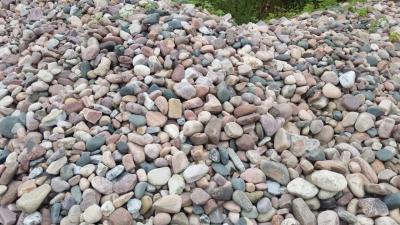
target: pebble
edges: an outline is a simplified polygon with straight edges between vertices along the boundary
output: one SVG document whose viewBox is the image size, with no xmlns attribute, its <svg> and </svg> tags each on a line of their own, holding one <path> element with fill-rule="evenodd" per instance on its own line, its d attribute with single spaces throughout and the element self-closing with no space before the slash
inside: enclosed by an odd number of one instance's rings
<svg viewBox="0 0 400 225">
<path fill-rule="evenodd" d="M 385 216 L 389 214 L 389 211 L 385 203 L 379 199 L 377 198 L 365 198 L 358 201 L 358 205 L 365 216 L 370 217 Z"/>
<path fill-rule="evenodd" d="M 159 168 L 151 170 L 148 174 L 148 179 L 149 183 L 153 185 L 160 186 L 164 185 L 167 183 L 171 176 L 171 171 L 169 167 L 161 167 L 163 168 Z"/>
<path fill-rule="evenodd" d="M 302 178 L 296 178 L 289 182 L 287 186 L 288 192 L 304 199 L 310 199 L 317 195 L 319 190 L 318 189 L 316 186 L 306 180 Z"/>
<path fill-rule="evenodd" d="M 28 215 L 24 218 L 23 223 L 25 225 L 38 225 L 42 223 L 42 216 L 39 212 L 35 212 L 33 213 Z"/>
<path fill-rule="evenodd" d="M 346 178 L 342 175 L 338 173 L 326 170 L 320 170 L 312 173 L 310 177 L 312 183 L 322 189 L 327 191 L 336 192 L 340 191 L 346 188 L 347 187 L 347 183 Z"/>
<path fill-rule="evenodd" d="M 159 212 L 172 213 L 178 213 L 180 210 L 182 206 L 182 200 L 180 196 L 178 195 L 167 195 L 154 202 L 153 207 L 153 208 Z"/>
<path fill-rule="evenodd" d="M 185 180 L 187 183 L 191 183 L 196 181 L 200 179 L 205 175 L 208 173 L 208 166 L 207 166 L 203 164 L 197 164 L 195 165 L 191 165 L 186 168 L 183 173 L 183 176 Z"/>
<path fill-rule="evenodd" d="M 23 211 L 27 213 L 32 213 L 36 211 L 40 206 L 50 192 L 51 190 L 51 186 L 47 184 L 43 184 L 29 192 L 23 194 L 16 202 L 16 206 Z"/>
<path fill-rule="evenodd" d="M 339 81 L 342 87 L 345 88 L 349 88 L 353 87 L 355 82 L 356 74 L 354 71 L 349 71 L 344 73 L 339 76 Z"/>
<path fill-rule="evenodd" d="M 266 160 L 262 160 L 260 166 L 260 168 L 268 178 L 270 178 L 276 181 L 281 184 L 286 185 L 288 184 L 290 180 L 289 173 L 287 167 L 280 163 Z"/>
<path fill-rule="evenodd" d="M 92 224 L 100 221 L 102 217 L 101 209 L 97 204 L 96 206 L 95 204 L 90 206 L 83 212 L 82 216 L 85 222 L 89 223 L 93 223 Z"/>
</svg>

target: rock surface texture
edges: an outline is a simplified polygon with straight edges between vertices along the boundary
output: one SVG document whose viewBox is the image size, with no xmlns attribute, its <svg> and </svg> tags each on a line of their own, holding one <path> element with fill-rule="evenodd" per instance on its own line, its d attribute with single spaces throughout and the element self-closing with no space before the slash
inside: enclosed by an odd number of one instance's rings
<svg viewBox="0 0 400 225">
<path fill-rule="evenodd" d="M 0 0 L 0 224 L 44 225 L 57 224 L 65 225 L 90 224 L 119 225 L 205 225 L 209 224 L 242 225 L 400 225 L 400 159 L 399 154 L 400 132 L 400 44 L 394 36 L 400 32 L 400 3 L 393 1 L 368 1 L 361 3 L 345 3 L 328 10 L 254 24 L 236 25 L 229 15 L 222 17 L 211 15 L 189 4 L 179 4 L 165 0 L 22 1 Z"/>
</svg>

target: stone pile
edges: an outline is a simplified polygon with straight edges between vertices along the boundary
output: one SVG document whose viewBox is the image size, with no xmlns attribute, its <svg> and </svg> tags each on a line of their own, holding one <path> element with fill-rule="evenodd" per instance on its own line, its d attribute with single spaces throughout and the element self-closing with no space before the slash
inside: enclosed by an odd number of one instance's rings
<svg viewBox="0 0 400 225">
<path fill-rule="evenodd" d="M 389 40 L 390 33 L 400 31 L 400 3 L 391 1 L 367 2 L 352 7 L 369 9 L 367 16 L 361 16 L 344 5 L 326 11 L 302 15 L 289 20 L 284 18 L 265 23 L 235 25 L 229 15 L 219 17 L 203 12 L 192 5 L 181 5 L 167 1 L 134 0 L 120 1 L 111 0 L 51 1 L 1 0 L 0 10 L 0 224 L 47 225 L 53 224 L 162 225 L 172 224 L 185 225 L 216 224 L 259 225 L 395 225 L 400 223 L 400 162 L 399 154 L 400 132 L 400 44 Z"/>
</svg>

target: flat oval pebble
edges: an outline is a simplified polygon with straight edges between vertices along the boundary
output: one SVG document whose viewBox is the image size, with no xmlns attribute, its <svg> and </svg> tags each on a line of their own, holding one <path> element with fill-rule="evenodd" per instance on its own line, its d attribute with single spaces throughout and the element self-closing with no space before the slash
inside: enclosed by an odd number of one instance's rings
<svg viewBox="0 0 400 225">
<path fill-rule="evenodd" d="M 312 183 L 322 189 L 333 192 L 337 192 L 342 190 L 346 188 L 347 187 L 347 183 L 346 178 L 342 175 L 341 174 L 326 170 L 320 170 L 312 173 L 310 178 Z"/>
</svg>

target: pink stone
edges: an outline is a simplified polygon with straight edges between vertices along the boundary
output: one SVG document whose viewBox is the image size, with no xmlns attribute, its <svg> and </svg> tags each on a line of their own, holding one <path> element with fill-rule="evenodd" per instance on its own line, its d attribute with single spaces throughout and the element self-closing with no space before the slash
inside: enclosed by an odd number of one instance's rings
<svg viewBox="0 0 400 225">
<path fill-rule="evenodd" d="M 16 218 L 17 214 L 11 211 L 6 208 L 1 207 L 0 210 L 0 223 L 4 225 L 11 225 L 15 224 L 16 220 Z"/>
<path fill-rule="evenodd" d="M 146 113 L 146 115 L 147 125 L 153 127 L 163 127 L 165 124 L 168 118 L 161 113 L 156 111 L 150 111 Z"/>
<path fill-rule="evenodd" d="M 83 114 L 83 115 L 85 119 L 93 124 L 96 124 L 99 119 L 101 118 L 102 114 L 103 113 L 95 110 L 94 110 L 86 108 L 82 110 Z"/>
<path fill-rule="evenodd" d="M 266 181 L 266 177 L 265 175 L 260 169 L 256 168 L 249 168 L 239 176 L 247 182 L 256 184 L 258 183 L 262 183 Z"/>
</svg>

